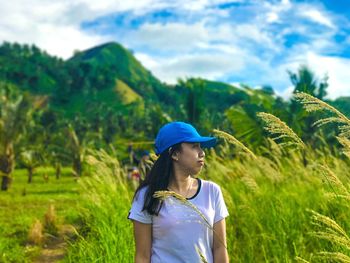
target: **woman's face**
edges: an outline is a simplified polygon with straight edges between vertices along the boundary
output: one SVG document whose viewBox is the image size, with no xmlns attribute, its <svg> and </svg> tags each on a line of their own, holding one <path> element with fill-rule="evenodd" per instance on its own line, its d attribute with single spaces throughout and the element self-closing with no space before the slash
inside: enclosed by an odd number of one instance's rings
<svg viewBox="0 0 350 263">
<path fill-rule="evenodd" d="M 204 162 L 205 154 L 199 143 L 182 143 L 181 146 L 181 150 L 177 152 L 176 151 L 175 157 L 174 159 L 177 164 L 181 170 L 182 170 L 186 173 L 192 175 L 198 174 L 201 170 L 204 165 Z"/>
</svg>

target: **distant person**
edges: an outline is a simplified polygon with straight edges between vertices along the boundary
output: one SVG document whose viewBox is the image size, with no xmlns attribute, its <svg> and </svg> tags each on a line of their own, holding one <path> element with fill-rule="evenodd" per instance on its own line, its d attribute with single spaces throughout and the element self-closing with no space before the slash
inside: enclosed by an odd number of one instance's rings
<svg viewBox="0 0 350 263">
<path fill-rule="evenodd" d="M 129 170 L 128 174 L 128 178 L 131 182 L 131 185 L 132 183 L 134 190 L 135 188 L 136 190 L 139 185 L 140 181 L 140 176 L 141 178 L 140 172 L 138 168 L 139 167 L 134 166 L 130 169 Z"/>
<path fill-rule="evenodd" d="M 202 148 L 213 147 L 216 143 L 216 137 L 201 137 L 192 125 L 182 122 L 172 122 L 163 126 L 159 131 L 155 140 L 156 152 L 159 156 L 144 180 L 136 191 L 128 218 L 133 221 L 136 248 L 135 263 L 146 262 L 157 263 L 161 262 L 174 263 L 187 262 L 192 263 L 203 262 L 201 255 L 209 263 L 228 263 L 228 255 L 226 247 L 226 226 L 225 219 L 228 213 L 220 187 L 215 183 L 193 177 L 199 173 L 204 165 L 205 154 Z M 200 215 L 193 209 L 172 197 L 167 198 L 163 201 L 153 197 L 154 192 L 164 190 L 172 191 L 183 196 L 200 211 L 212 228 L 204 224 Z"/>
<path fill-rule="evenodd" d="M 137 165 L 139 164 L 139 160 L 136 155 L 135 151 L 134 151 L 132 143 L 129 143 L 128 148 L 129 157 L 129 161 L 131 165 Z"/>
<path fill-rule="evenodd" d="M 151 167 L 150 156 L 150 152 L 148 150 L 144 150 L 143 152 L 142 150 L 141 156 L 138 167 L 142 179 L 145 179 L 145 176 L 150 172 L 152 165 Z"/>
</svg>

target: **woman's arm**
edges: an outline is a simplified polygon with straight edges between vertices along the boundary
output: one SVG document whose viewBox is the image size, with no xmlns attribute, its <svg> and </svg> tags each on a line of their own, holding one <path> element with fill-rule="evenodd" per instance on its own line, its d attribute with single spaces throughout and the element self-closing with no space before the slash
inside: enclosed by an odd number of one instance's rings
<svg viewBox="0 0 350 263">
<path fill-rule="evenodd" d="M 227 247 L 226 240 L 226 226 L 225 219 L 222 219 L 214 224 L 213 245 L 213 251 L 214 263 L 228 263 L 229 261 L 228 255 L 226 247 Z"/>
<path fill-rule="evenodd" d="M 152 224 L 146 224 L 133 220 L 134 230 L 134 235 L 136 248 L 135 255 L 135 263 L 150 263 L 151 255 L 152 233 Z"/>
</svg>

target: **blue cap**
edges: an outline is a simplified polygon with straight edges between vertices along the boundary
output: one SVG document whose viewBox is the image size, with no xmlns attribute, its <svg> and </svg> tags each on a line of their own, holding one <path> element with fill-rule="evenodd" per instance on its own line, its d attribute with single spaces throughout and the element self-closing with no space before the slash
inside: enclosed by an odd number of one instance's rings
<svg viewBox="0 0 350 263">
<path fill-rule="evenodd" d="M 176 144 L 184 142 L 193 143 L 200 143 L 202 148 L 208 148 L 213 147 L 216 143 L 216 137 L 202 137 L 193 126 L 187 123 L 181 122 L 171 122 L 161 127 L 156 137 L 155 142 L 156 154 L 158 155 L 162 153 L 167 149 L 172 146 Z"/>
</svg>

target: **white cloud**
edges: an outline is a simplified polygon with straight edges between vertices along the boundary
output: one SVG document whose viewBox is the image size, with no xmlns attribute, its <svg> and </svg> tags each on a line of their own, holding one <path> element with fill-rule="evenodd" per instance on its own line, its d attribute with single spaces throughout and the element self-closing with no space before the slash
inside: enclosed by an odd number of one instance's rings
<svg viewBox="0 0 350 263">
<path fill-rule="evenodd" d="M 68 58 L 72 55 L 75 50 L 84 50 L 96 45 L 96 44 L 103 43 L 107 41 L 107 39 L 102 37 L 88 35 L 83 33 L 77 28 L 69 26 L 70 27 L 53 27 L 50 25 L 44 25 L 39 28 L 40 33 L 38 34 L 41 36 L 46 35 L 50 35 L 54 33 L 54 37 L 50 38 L 43 37 L 38 37 L 37 40 L 38 45 L 46 50 L 51 54 L 56 54 L 64 58 Z"/>
<path fill-rule="evenodd" d="M 275 12 L 269 12 L 268 14 L 267 12 L 266 19 L 268 23 L 271 23 L 278 22 L 279 20 L 279 15 Z"/>
<path fill-rule="evenodd" d="M 280 21 L 280 17 L 283 17 L 283 14 L 292 8 L 292 5 L 289 0 L 283 0 L 279 3 L 269 3 L 268 1 L 264 2 L 263 1 L 262 7 L 266 14 L 266 19 L 268 23 L 278 22 Z"/>
<path fill-rule="evenodd" d="M 292 86 L 288 86 L 287 88 L 281 91 L 276 91 L 276 94 L 281 97 L 285 100 L 290 100 L 293 94 L 294 88 L 296 87 Z"/>
<path fill-rule="evenodd" d="M 258 45 L 258 47 L 260 47 L 272 49 L 276 51 L 279 49 L 273 40 L 273 37 L 257 25 L 253 24 L 240 24 L 235 27 L 233 31 L 233 34 L 239 39 L 251 40 L 255 42 L 254 44 Z"/>
<path fill-rule="evenodd" d="M 138 61 L 140 61 L 142 65 L 146 67 L 146 68 L 151 70 L 155 68 L 159 67 L 159 62 L 155 59 L 147 54 L 143 53 L 135 53 L 134 55 Z"/>
<path fill-rule="evenodd" d="M 299 12 L 300 15 L 304 17 L 309 18 L 310 20 L 320 24 L 326 26 L 330 28 L 335 28 L 335 27 L 330 18 L 331 17 L 327 17 L 326 14 L 325 14 L 320 11 L 316 9 L 310 9 L 310 7 L 307 8 Z"/>
<path fill-rule="evenodd" d="M 158 0 L 130 0 L 126 1 L 104 0 L 93 1 L 89 0 L 78 0 L 73 2 L 78 5 L 82 5 L 86 6 L 90 9 L 97 13 L 97 17 L 98 16 L 109 14 L 118 11 L 118 12 L 129 11 L 134 11 L 139 14 L 149 11 L 151 9 L 156 9 L 161 8 L 165 6 L 164 1 Z M 65 2 L 69 2 L 68 0 Z"/>
<path fill-rule="evenodd" d="M 315 72 L 319 77 L 323 76 L 327 74 L 329 78 L 328 82 L 329 84 L 328 93 L 328 97 L 332 99 L 341 96 L 349 96 L 350 86 L 350 77 L 349 73 L 350 63 L 350 59 L 341 58 L 337 57 L 325 56 L 319 55 L 312 52 L 307 53 L 307 61 L 310 66 Z"/>
<path fill-rule="evenodd" d="M 244 66 L 244 60 L 240 58 L 236 58 L 228 56 L 225 54 L 209 54 L 205 55 L 188 55 L 179 57 L 172 59 L 160 59 L 157 64 L 154 64 L 151 68 L 152 73 L 160 79 L 169 83 L 175 83 L 178 78 L 195 77 L 204 77 L 210 79 L 215 79 L 225 75 L 225 74 L 242 70 Z M 142 60 L 142 57 L 139 58 Z"/>
<path fill-rule="evenodd" d="M 223 44 L 199 43 L 197 46 L 202 49 L 204 49 L 208 51 L 208 52 L 212 51 L 216 51 L 220 53 L 226 54 L 229 56 L 237 56 L 242 57 L 243 55 L 243 49 L 241 49 L 237 46 L 235 45 L 231 45 L 228 43 Z"/>
<path fill-rule="evenodd" d="M 30 32 L 27 31 L 27 27 L 19 28 L 14 31 L 10 30 L 0 30 L 0 40 L 30 44 L 35 44 L 49 53 L 63 58 L 67 58 L 71 56 L 75 50 L 83 50 L 100 43 L 106 42 L 107 38 L 85 34 L 79 28 L 72 26 L 60 26 L 49 24 L 42 24 L 37 26 Z"/>
<path fill-rule="evenodd" d="M 129 34 L 125 40 L 131 45 L 139 45 L 146 46 L 152 50 L 158 50 L 159 53 L 172 51 L 175 56 L 180 53 L 186 52 L 190 53 L 197 52 L 203 49 L 212 50 L 217 50 L 229 52 L 236 51 L 248 51 L 254 53 L 254 49 L 257 45 L 262 49 L 272 50 L 275 52 L 281 49 L 271 35 L 263 30 L 258 25 L 252 24 L 248 24 L 232 25 L 228 23 L 223 23 L 218 25 L 206 23 L 205 19 L 193 24 L 188 24 L 179 22 L 165 23 L 166 24 L 158 23 L 146 23 L 136 30 Z"/>
<path fill-rule="evenodd" d="M 103 0 L 96 1 L 86 0 L 71 1 L 67 0 L 54 1 L 48 0 L 34 0 L 30 1 L 22 0 L 15 1 L 2 1 L 0 12 L 0 42 L 5 41 L 34 44 L 54 55 L 67 58 L 72 55 L 74 50 L 82 50 L 112 40 L 109 36 L 103 36 L 90 32 L 86 32 L 81 29 L 81 23 L 87 21 L 92 21 L 99 17 L 117 12 L 131 10 L 137 13 L 141 14 L 155 9 L 170 6 L 165 0 L 137 0 L 125 1 Z"/>
<path fill-rule="evenodd" d="M 206 42 L 209 38 L 207 30 L 202 23 L 198 23 L 190 25 L 182 23 L 154 24 L 146 23 L 137 30 L 130 34 L 130 42 L 135 44 L 140 43 L 144 43 L 148 46 L 154 49 L 158 49 L 160 51 L 168 51 L 170 50 L 178 52 L 182 52 L 186 50 L 191 50 L 198 44 L 202 42 Z"/>
<path fill-rule="evenodd" d="M 95 1 L 87 0 L 80 0 L 79 3 L 83 3 L 89 6 L 94 10 L 106 13 L 109 13 L 115 11 L 132 11 L 138 14 L 143 14 L 148 12 L 151 10 L 156 10 L 164 8 L 168 8 L 185 10 L 192 11 L 204 11 L 207 7 L 214 6 L 220 4 L 230 3 L 237 2 L 244 2 L 244 0 L 174 0 L 170 1 L 166 0 L 130 0 L 126 1 L 104 0 Z"/>
<path fill-rule="evenodd" d="M 81 30 L 80 25 L 83 18 L 86 18 L 87 14 L 92 14 L 91 10 L 87 7 L 79 6 L 88 13 L 78 12 L 79 8 L 75 5 L 70 4 L 69 1 L 65 1 L 55 2 L 43 0 L 39 1 L 37 0 L 29 1 L 20 0 L 16 1 L 6 1 L 0 10 L 0 41 L 5 41 L 34 44 L 45 50 L 51 54 L 65 58 L 67 58 L 72 55 L 74 50 L 79 49 L 85 49 L 104 42 L 108 39 L 102 36 L 85 33 Z"/>
</svg>

